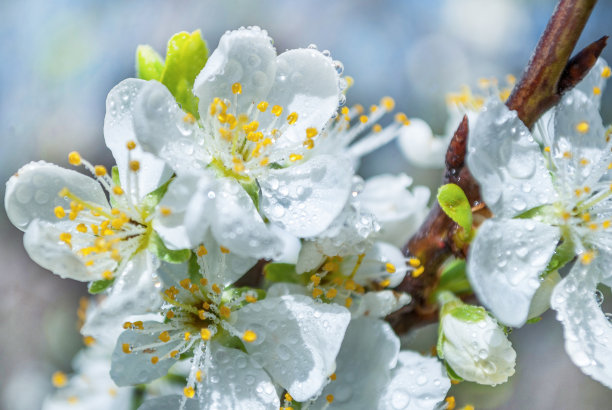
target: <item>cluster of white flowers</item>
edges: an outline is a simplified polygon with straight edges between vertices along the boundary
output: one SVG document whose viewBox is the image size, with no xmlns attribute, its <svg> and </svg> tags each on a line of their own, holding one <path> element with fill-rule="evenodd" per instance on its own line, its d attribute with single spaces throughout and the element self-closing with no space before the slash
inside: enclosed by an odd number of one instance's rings
<svg viewBox="0 0 612 410">
<path fill-rule="evenodd" d="M 394 139 L 409 120 L 402 114 L 384 128 L 376 122 L 395 107 L 392 99 L 386 96 L 365 115 L 362 107 L 344 108 L 344 91 L 351 79 L 342 76 L 342 65 L 314 47 L 277 54 L 266 32 L 254 26 L 226 33 L 192 82 L 197 109 L 190 112 L 168 85 L 155 79 L 127 79 L 110 90 L 103 135 L 118 165 L 111 170 L 90 163 L 75 151 L 69 154 L 70 165 L 83 166 L 94 178 L 44 162 L 33 162 L 20 169 L 7 183 L 5 206 L 11 222 L 24 231 L 25 248 L 34 261 L 62 277 L 89 283 L 89 292 L 103 295 L 89 307 L 81 331 L 88 346 L 75 364 L 76 376 L 55 373 L 53 381 L 61 389 L 45 403 L 45 409 L 62 408 L 67 403 L 86 408 L 129 408 L 142 402 L 141 409 L 289 409 L 298 405 L 305 409 L 377 408 L 412 409 L 433 408 L 445 398 L 451 383 L 439 359 L 400 350 L 398 337 L 381 318 L 410 302 L 410 295 L 385 289 L 399 285 L 406 274 L 418 269 L 418 262 L 405 257 L 399 248 L 425 216 L 430 191 L 420 186 L 408 191 L 412 181 L 407 175 L 383 175 L 366 182 L 354 174 L 359 157 Z M 249 286 L 249 270 L 265 280 L 264 286 Z"/>
</svg>

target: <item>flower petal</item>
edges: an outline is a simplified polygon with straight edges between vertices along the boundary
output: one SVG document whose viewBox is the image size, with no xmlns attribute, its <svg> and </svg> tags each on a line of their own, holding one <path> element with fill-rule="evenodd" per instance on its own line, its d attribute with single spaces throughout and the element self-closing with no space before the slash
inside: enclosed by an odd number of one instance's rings
<svg viewBox="0 0 612 410">
<path fill-rule="evenodd" d="M 593 103 L 596 107 L 597 111 L 599 109 L 602 95 L 608 78 L 604 75 L 604 71 L 608 65 L 603 58 L 598 58 L 596 63 L 585 77 L 578 83 L 574 89 L 582 91 Z"/>
<path fill-rule="evenodd" d="M 326 258 L 319 250 L 314 241 L 304 240 L 302 244 L 296 265 L 296 273 L 300 274 L 311 271 L 317 268 L 322 265 Z"/>
<path fill-rule="evenodd" d="M 261 208 L 263 212 L 270 220 L 279 224 L 286 230 L 297 237 L 312 237 L 322 232 L 342 210 L 348 197 L 351 187 L 352 169 L 339 159 L 326 155 L 320 155 L 300 165 L 294 165 L 284 169 L 270 170 L 268 176 L 259 180 L 262 193 L 261 202 Z"/>
<path fill-rule="evenodd" d="M 237 349 L 230 349 L 223 347 L 216 343 L 211 343 L 211 365 L 206 373 L 206 378 L 201 385 L 202 389 L 199 395 L 201 399 L 201 410 L 231 409 L 278 410 L 280 403 L 275 387 L 267 373 L 247 354 Z"/>
<path fill-rule="evenodd" d="M 231 251 L 243 256 L 258 258 L 274 258 L 282 252 L 284 244 L 266 225 L 254 205 L 252 200 L 243 188 L 233 179 L 226 178 L 219 181 L 215 201 L 215 213 L 212 223 L 212 230 L 215 237 L 220 244 L 226 247 Z"/>
<path fill-rule="evenodd" d="M 252 103 L 256 104 L 265 99 L 274 81 L 276 72 L 276 52 L 266 31 L 256 27 L 237 29 L 227 33 L 222 36 L 216 49 L 210 56 L 205 66 L 195 80 L 193 91 L 199 99 L 199 113 L 204 114 L 215 97 L 229 100 L 233 105 L 234 97 L 232 90 L 232 85 L 237 82 L 242 84 L 242 93 L 238 95 L 238 102 L 237 113 L 246 113 Z"/>
<path fill-rule="evenodd" d="M 234 326 L 240 331 L 253 330 L 258 337 L 253 343 L 244 343 L 248 353 L 268 371 L 275 381 L 288 391 L 295 400 L 302 401 L 309 399 L 321 389 L 334 369 L 334 362 L 350 319 L 350 314 L 346 309 L 338 305 L 316 303 L 309 297 L 298 295 L 291 295 L 274 298 L 268 298 L 249 305 L 236 312 L 236 322 Z"/>
<path fill-rule="evenodd" d="M 373 281 L 381 281 L 384 279 L 389 279 L 388 287 L 397 287 L 403 280 L 407 271 L 406 260 L 400 249 L 388 243 L 377 241 L 366 254 L 361 263 L 354 277 L 358 283 L 363 284 Z M 356 262 L 354 257 L 343 259 L 343 261 L 341 269 L 350 275 Z M 386 269 L 391 268 L 390 264 L 393 268 L 393 274 Z"/>
<path fill-rule="evenodd" d="M 136 203 L 141 198 L 158 187 L 170 178 L 172 172 L 165 162 L 146 152 L 138 145 L 132 150 L 128 150 L 126 144 L 130 141 L 137 140 L 134 133 L 133 114 L 136 98 L 147 82 L 143 80 L 130 78 L 123 81 L 117 85 L 109 92 L 106 102 L 106 113 L 104 123 L 104 136 L 106 144 L 112 152 L 118 167 L 120 180 L 123 187 L 127 188 L 128 178 L 135 178 L 136 181 L 129 184 L 132 196 Z M 138 160 L 141 165 L 137 173 L 130 171 L 129 164 L 130 160 Z"/>
<path fill-rule="evenodd" d="M 444 168 L 444 158 L 450 137 L 446 138 L 434 136 L 430 126 L 423 120 L 416 118 L 411 118 L 409 125 L 401 128 L 398 140 L 399 147 L 405 158 L 417 166 L 427 168 Z"/>
<path fill-rule="evenodd" d="M 367 316 L 377 318 L 382 318 L 406 305 L 410 303 L 412 299 L 409 294 L 396 292 L 389 290 L 385 290 L 381 291 L 374 291 L 368 292 L 359 299 L 359 301 L 351 306 L 352 317 Z"/>
<path fill-rule="evenodd" d="M 572 361 L 586 374 L 612 389 L 612 326 L 608 318 L 602 311 L 598 303 L 595 292 L 599 281 L 599 273 L 595 263 L 586 266 L 577 261 L 569 274 L 556 286 L 551 299 L 551 307 L 557 311 L 557 319 L 562 322 L 564 328 L 565 348 Z"/>
<path fill-rule="evenodd" d="M 30 163 L 24 166 L 7 182 L 5 197 L 5 208 L 10 221 L 18 228 L 24 231 L 32 220 L 37 219 L 53 222 L 59 221 L 54 212 L 55 207 L 60 206 L 70 211 L 70 199 L 58 195 L 63 188 L 68 188 L 70 192 L 84 201 L 106 208 L 108 204 L 105 193 L 98 182 L 91 178 L 77 172 L 42 161 Z"/>
<path fill-rule="evenodd" d="M 252 267 L 257 263 L 258 259 L 255 258 L 242 256 L 234 252 L 226 253 L 222 251 L 220 246 L 213 236 L 211 231 L 208 230 L 204 239 L 203 243 L 207 250 L 207 254 L 201 257 L 204 270 L 204 275 L 210 284 L 217 283 L 222 289 L 232 284 L 240 278 Z"/>
<path fill-rule="evenodd" d="M 143 86 L 134 103 L 133 118 L 134 132 L 138 142 L 142 147 L 144 151 L 151 153 L 165 161 L 178 175 L 203 168 L 208 162 L 208 155 L 203 147 L 198 144 L 196 134 L 200 132 L 198 125 L 187 115 L 180 108 L 169 90 L 163 85 L 156 81 L 149 81 Z"/>
<path fill-rule="evenodd" d="M 315 49 L 293 49 L 280 54 L 276 59 L 276 78 L 267 98 L 269 103 L 283 107 L 283 114 L 286 116 L 294 112 L 298 114 L 297 122 L 288 128 L 276 142 L 276 146 L 286 148 L 295 146 L 300 147 L 306 138 L 306 129 L 312 127 L 320 131 L 337 109 L 339 102 L 339 77 L 331 59 Z M 262 117 L 262 127 L 266 126 L 266 118 L 270 124 L 275 117 L 270 113 Z"/>
<path fill-rule="evenodd" d="M 351 321 L 347 329 L 343 343 L 337 358 L 336 379 L 331 381 L 324 389 L 322 393 L 314 404 L 314 408 L 326 408 L 330 410 L 375 409 L 385 388 L 391 379 L 391 369 L 396 366 L 400 345 L 399 339 L 391 328 L 385 321 L 369 318 L 359 318 Z M 334 399 L 329 407 L 325 407 L 327 394 L 332 394 Z"/>
<path fill-rule="evenodd" d="M 170 357 L 169 353 L 174 350 L 182 343 L 182 339 L 172 340 L 166 343 L 162 343 L 158 337 L 159 333 L 145 333 L 144 331 L 130 330 L 126 330 L 119 337 L 112 355 L 110 376 L 118 386 L 123 386 L 147 383 L 161 377 L 166 375 L 170 367 L 176 363 L 177 359 Z M 143 346 L 150 346 L 147 349 L 124 354 L 123 348 L 124 344 L 131 346 L 133 350 Z M 144 322 L 143 326 L 145 329 L 160 325 L 160 322 Z M 151 360 L 154 356 L 160 358 L 157 363 L 153 364 Z"/>
<path fill-rule="evenodd" d="M 42 220 L 36 219 L 29 224 L 24 236 L 24 247 L 29 256 L 38 264 L 44 268 L 63 278 L 68 278 L 84 282 L 100 279 L 95 273 L 87 269 L 82 259 L 77 256 L 67 244 L 59 239 L 61 233 L 66 232 L 56 225 Z"/>
<path fill-rule="evenodd" d="M 392 371 L 391 380 L 384 392 L 381 400 L 378 405 L 379 410 L 397 409 L 408 410 L 433 410 L 437 404 L 444 399 L 450 387 L 450 381 L 442 364 L 435 358 L 422 356 L 417 353 L 409 351 L 401 351 L 398 356 L 398 364 Z"/>
<path fill-rule="evenodd" d="M 515 111 L 511 111 L 495 97 L 488 101 L 478 119 L 468 141 L 467 163 L 472 174 L 480 184 L 482 196 L 487 205 L 498 217 L 513 217 L 537 206 L 554 202 L 555 196 L 550 175 L 547 169 L 539 147 Z"/>
<path fill-rule="evenodd" d="M 554 252 L 560 237 L 560 229 L 529 219 L 504 220 L 490 219 L 481 225 L 469 252 L 467 272 L 471 285 L 479 299 L 493 314 L 500 322 L 513 327 L 521 327 L 527 319 L 531 299 L 541 284 L 539 277 L 546 267 Z"/>
<path fill-rule="evenodd" d="M 181 404 L 184 400 L 184 407 L 182 407 L 183 410 L 200 410 L 200 408 L 197 400 L 193 399 L 187 399 L 181 395 L 168 395 L 160 397 L 155 398 L 145 401 L 137 410 L 162 410 L 177 409 L 181 408 Z"/>
</svg>

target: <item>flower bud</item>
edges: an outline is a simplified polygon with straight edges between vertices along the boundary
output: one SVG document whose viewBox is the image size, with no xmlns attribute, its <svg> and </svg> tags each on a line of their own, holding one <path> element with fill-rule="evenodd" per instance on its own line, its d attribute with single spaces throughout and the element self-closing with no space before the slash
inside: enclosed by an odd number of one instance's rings
<svg viewBox="0 0 612 410">
<path fill-rule="evenodd" d="M 456 374 L 465 380 L 487 385 L 494 385 L 506 382 L 515 372 L 516 353 L 503 330 L 484 308 L 465 304 L 456 299 L 445 304 L 441 310 L 438 344 L 438 354 Z"/>
</svg>

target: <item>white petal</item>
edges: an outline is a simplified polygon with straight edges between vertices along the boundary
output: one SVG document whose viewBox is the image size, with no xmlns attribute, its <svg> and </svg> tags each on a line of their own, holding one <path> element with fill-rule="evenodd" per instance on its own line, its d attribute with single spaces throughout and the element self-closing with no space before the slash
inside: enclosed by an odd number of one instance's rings
<svg viewBox="0 0 612 410">
<path fill-rule="evenodd" d="M 242 332 L 248 329 L 254 331 L 258 337 L 253 343 L 244 343 L 248 353 L 268 371 L 275 381 L 287 390 L 296 401 L 303 401 L 309 399 L 321 389 L 329 376 L 334 370 L 334 362 L 350 319 L 350 314 L 346 309 L 338 305 L 316 303 L 309 297 L 298 295 L 292 295 L 273 298 L 268 298 L 246 306 L 237 312 L 235 327 Z"/>
<path fill-rule="evenodd" d="M 402 152 L 405 158 L 415 165 L 426 168 L 443 168 L 445 155 L 450 138 L 435 137 L 430 127 L 424 120 L 416 118 L 411 118 L 409 126 L 405 126 L 400 129 L 400 135 L 397 141 Z"/>
<path fill-rule="evenodd" d="M 528 314 L 529 319 L 535 318 L 540 316 L 550 308 L 550 304 L 551 294 L 561 278 L 557 271 L 553 271 L 544 278 L 540 286 L 535 293 L 531 301 Z"/>
<path fill-rule="evenodd" d="M 203 116 L 208 110 L 209 105 L 215 97 L 229 100 L 233 105 L 234 97 L 232 90 L 232 84 L 239 82 L 242 86 L 242 92 L 238 97 L 237 113 L 245 113 L 248 107 L 253 103 L 257 104 L 266 97 L 274 81 L 276 72 L 276 52 L 266 31 L 256 27 L 247 29 L 243 28 L 226 33 L 221 37 L 218 47 L 210 56 L 205 66 L 197 77 L 194 84 L 194 93 L 199 99 L 199 111 Z"/>
<path fill-rule="evenodd" d="M 529 131 L 517 116 L 516 111 L 511 111 L 495 97 L 488 101 L 470 133 L 468 145 L 467 163 L 472 174 L 480 184 L 482 196 L 487 205 L 497 216 L 512 217 L 540 205 L 554 202 L 555 196 L 551 179 L 538 145 L 534 140 Z"/>
<path fill-rule="evenodd" d="M 361 318 L 352 320 L 346 332 L 344 341 L 337 358 L 336 379 L 330 382 L 314 404 L 314 408 L 324 408 L 327 394 L 332 394 L 334 399 L 327 409 L 332 410 L 375 409 L 385 388 L 390 380 L 391 370 L 396 364 L 400 346 L 399 339 L 388 324 L 380 320 L 368 318 Z"/>
<path fill-rule="evenodd" d="M 527 319 L 531 299 L 540 285 L 539 275 L 543 272 L 552 256 L 560 237 L 560 229 L 529 219 L 503 220 L 491 219 L 482 224 L 472 245 L 468 257 L 467 274 L 473 289 L 479 299 L 493 314 L 500 322 L 513 327 L 521 327 Z"/>
<path fill-rule="evenodd" d="M 29 256 L 38 264 L 44 268 L 63 278 L 67 278 L 85 282 L 100 279 L 95 273 L 88 270 L 82 259 L 77 256 L 67 244 L 59 239 L 61 233 L 66 231 L 53 224 L 42 220 L 36 219 L 29 224 L 24 236 L 24 246 Z"/>
<path fill-rule="evenodd" d="M 354 277 L 358 283 L 363 284 L 373 280 L 380 281 L 386 279 L 390 279 L 389 287 L 393 288 L 400 284 L 403 280 L 407 271 L 406 264 L 406 259 L 399 248 L 384 242 L 377 241 L 366 254 Z M 354 266 L 354 258 L 344 259 L 342 266 L 342 270 L 350 274 Z M 391 274 L 387 271 L 387 263 L 393 264 L 395 272 Z M 350 270 L 346 271 L 347 266 Z"/>
<path fill-rule="evenodd" d="M 605 130 L 597 106 L 583 93 L 577 90 L 572 90 L 564 95 L 559 104 L 555 107 L 554 116 L 554 131 L 553 142 L 550 148 L 553 161 L 558 169 L 557 174 L 561 181 L 560 188 L 566 190 L 566 195 L 573 196 L 575 189 L 596 183 L 604 173 L 608 172 L 609 154 L 607 147 L 608 143 L 605 137 Z M 589 128 L 584 132 L 580 132 L 577 128 L 585 122 Z M 566 152 L 572 153 L 568 159 Z"/>
<path fill-rule="evenodd" d="M 422 356 L 417 353 L 409 351 L 400 351 L 398 358 L 398 365 L 392 371 L 392 378 L 383 394 L 383 398 L 378 405 L 379 410 L 395 409 L 400 410 L 433 410 L 437 404 L 444 399 L 450 387 L 450 382 L 442 364 L 435 358 Z"/>
<path fill-rule="evenodd" d="M 137 410 L 162 410 L 179 409 L 183 401 L 185 402 L 184 407 L 181 408 L 184 410 L 200 410 L 200 408 L 197 400 L 193 399 L 185 399 L 185 397 L 181 395 L 169 395 L 155 398 L 145 401 Z"/>
<path fill-rule="evenodd" d="M 356 310 L 351 309 L 353 317 L 366 316 L 377 318 L 382 318 L 408 304 L 412 301 L 411 296 L 405 293 L 399 293 L 389 290 L 382 290 L 384 291 L 368 292 L 355 304 Z"/>
<path fill-rule="evenodd" d="M 331 59 L 323 55 L 320 51 L 312 49 L 297 49 L 284 52 L 276 58 L 276 79 L 267 98 L 269 103 L 283 107 L 283 116 L 294 112 L 298 114 L 297 122 L 288 128 L 275 143 L 280 147 L 300 146 L 306 138 L 306 128 L 313 127 L 320 131 L 337 109 L 339 100 L 339 77 Z M 272 121 L 273 115 L 262 116 L 262 127 L 266 126 L 266 118 Z"/>
<path fill-rule="evenodd" d="M 240 278 L 252 267 L 258 262 L 256 258 L 242 256 L 233 252 L 225 253 L 221 251 L 219 243 L 215 239 L 209 229 L 203 241 L 203 243 L 207 250 L 207 254 L 201 257 L 204 269 L 204 275 L 210 284 L 216 283 L 223 289 L 236 281 Z"/>
<path fill-rule="evenodd" d="M 315 242 L 307 240 L 303 240 L 302 244 L 296 265 L 296 272 L 299 274 L 312 271 L 322 265 L 326 258 L 319 250 Z"/>
<path fill-rule="evenodd" d="M 598 110 L 607 80 L 607 77 L 602 76 L 603 71 L 608 65 L 603 58 L 599 58 L 596 63 L 585 77 L 575 88 L 576 89 L 582 91 L 595 105 Z M 594 89 L 597 88 L 599 92 Z"/>
<path fill-rule="evenodd" d="M 166 375 L 170 367 L 177 362 L 177 359 L 170 357 L 169 353 L 174 350 L 183 343 L 182 339 L 172 340 L 166 343 L 162 343 L 158 337 L 160 332 L 150 334 L 143 331 L 127 330 L 120 335 L 112 355 L 110 376 L 118 386 L 123 386 L 147 383 L 161 377 Z M 141 346 L 156 345 L 144 351 L 135 351 L 127 354 L 123 352 L 123 344 L 127 343 L 135 349 Z M 152 326 L 159 326 L 159 322 L 144 322 L 143 326 L 146 329 Z M 160 359 L 155 365 L 151 361 L 152 356 L 156 356 Z"/>
<path fill-rule="evenodd" d="M 266 297 L 270 298 L 289 295 L 303 295 L 308 296 L 312 293 L 306 287 L 298 284 L 292 283 L 275 283 L 269 287 L 266 293 Z"/>
<path fill-rule="evenodd" d="M 200 410 L 240 409 L 259 410 L 278 410 L 280 403 L 275 388 L 268 375 L 249 355 L 237 349 L 231 349 L 225 348 L 216 343 L 211 343 L 211 365 L 206 373 L 206 378 L 202 383 L 202 390 L 199 394 L 201 401 Z"/>
<path fill-rule="evenodd" d="M 167 247 L 171 249 L 186 249 L 195 247 L 200 244 L 211 221 L 214 210 L 214 201 L 216 185 L 216 178 L 210 172 L 200 172 L 177 176 L 170 184 L 166 193 L 159 205 L 153 223 L 153 227 L 163 240 Z M 169 209 L 171 214 L 165 215 L 160 211 L 165 208 Z"/>
<path fill-rule="evenodd" d="M 342 210 L 349 195 L 353 170 L 340 159 L 325 155 L 321 155 L 299 165 L 294 165 L 284 169 L 270 170 L 269 175 L 259 180 L 262 192 L 261 203 L 261 208 L 263 212 L 270 220 L 279 224 L 290 233 L 299 237 L 312 237 L 322 232 Z"/>
<path fill-rule="evenodd" d="M 5 197 L 5 208 L 10 221 L 19 229 L 25 230 L 30 222 L 36 218 L 53 222 L 59 221 L 54 213 L 54 207 L 61 206 L 69 211 L 71 200 L 57 195 L 64 188 L 68 188 L 73 194 L 85 201 L 101 207 L 107 208 L 108 204 L 105 193 L 98 182 L 91 178 L 77 172 L 42 161 L 30 163 L 24 166 L 7 181 Z"/>
<path fill-rule="evenodd" d="M 266 225 L 254 205 L 252 200 L 243 188 L 233 179 L 226 178 L 219 181 L 215 203 L 215 214 L 212 223 L 213 234 L 219 243 L 228 248 L 231 252 L 235 252 L 240 255 L 258 258 L 274 258 L 282 252 L 283 243 Z"/>
<path fill-rule="evenodd" d="M 136 140 L 133 123 L 133 114 L 136 98 L 147 81 L 136 79 L 126 79 L 117 85 L 109 92 L 106 102 L 106 113 L 104 123 L 104 136 L 106 144 L 113 154 L 118 168 L 121 185 L 126 189 L 128 178 L 136 178 L 137 183 L 130 183 L 131 193 L 136 202 L 145 195 L 154 190 L 170 178 L 172 172 L 165 162 L 146 152 L 138 145 L 130 152 L 126 146 L 127 142 Z M 139 160 L 140 168 L 137 174 L 129 170 L 129 160 Z"/>
<path fill-rule="evenodd" d="M 121 272 L 116 272 L 116 278 L 109 294 L 98 306 L 89 313 L 81 330 L 81 334 L 93 336 L 97 340 L 115 337 L 120 333 L 121 325 L 126 321 L 128 316 L 143 314 L 156 311 L 163 303 L 155 284 L 154 275 L 159 263 L 146 251 L 141 251 L 132 257 Z"/>
<path fill-rule="evenodd" d="M 134 131 L 138 142 L 144 150 L 162 159 L 179 175 L 203 168 L 208 162 L 208 157 L 203 147 L 196 143 L 200 131 L 197 124 L 192 124 L 178 105 L 169 90 L 163 85 L 156 81 L 149 81 L 142 88 L 136 99 L 133 114 Z"/>
<path fill-rule="evenodd" d="M 595 291 L 599 280 L 595 264 L 585 266 L 577 262 L 568 275 L 558 284 L 553 293 L 551 300 L 551 307 L 557 311 L 557 319 L 562 322 L 564 328 L 565 348 L 572 361 L 586 374 L 612 389 L 612 325 L 597 302 Z"/>
</svg>

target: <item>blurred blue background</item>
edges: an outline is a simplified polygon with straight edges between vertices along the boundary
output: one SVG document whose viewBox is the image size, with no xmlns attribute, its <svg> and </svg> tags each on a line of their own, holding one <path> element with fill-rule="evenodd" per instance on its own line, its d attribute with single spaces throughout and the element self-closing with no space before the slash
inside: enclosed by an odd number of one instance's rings
<svg viewBox="0 0 612 410">
<path fill-rule="evenodd" d="M 0 7 L 0 177 L 4 182 L 20 167 L 29 161 L 44 160 L 67 166 L 67 152 L 77 150 L 92 162 L 112 165 L 112 158 L 103 143 L 102 130 L 106 94 L 118 81 L 134 75 L 134 54 L 137 44 L 149 43 L 164 55 L 166 41 L 176 31 L 200 29 L 212 52 L 224 31 L 247 25 L 263 26 L 275 40 L 276 51 L 316 44 L 321 50 L 330 49 L 333 58 L 343 62 L 346 73 L 357 80 L 348 95 L 349 104 L 370 105 L 386 94 L 395 97 L 398 109 L 430 123 L 435 132 L 442 133 L 446 122 L 445 95 L 465 84 L 475 85 L 478 77 L 503 77 L 509 73 L 519 76 L 556 3 L 552 0 L 395 0 L 292 1 L 116 0 L 1 0 Z M 0 307 L 0 406 L 12 410 L 39 408 L 41 398 L 50 388 L 50 375 L 55 369 L 70 370 L 70 359 L 82 345 L 76 329 L 78 299 L 86 293 L 84 285 L 56 277 L 35 265 L 23 251 L 22 234 L 9 223 L 4 212 L 0 212 L 0 257 L 2 261 Z M 474 404 L 477 409 L 590 409 L 609 408 L 610 391 L 583 375 L 568 359 L 563 349 L 562 330 L 550 312 L 541 323 L 513 331 L 511 338 L 519 353 L 517 373 L 506 386 L 489 388 L 463 383 L 452 388 L 459 404 Z M 440 172 L 411 169 L 393 143 L 364 159 L 361 172 L 365 176 L 386 172 L 408 172 L 420 183 L 436 187 Z M 579 47 L 612 32 L 612 2 L 600 1 L 583 34 Z M 428 351 L 436 338 L 431 329 L 407 338 L 407 343 Z M 604 123 L 611 122 L 612 91 L 603 95 Z M 606 49 L 603 57 L 612 62 L 612 50 Z"/>
</svg>

